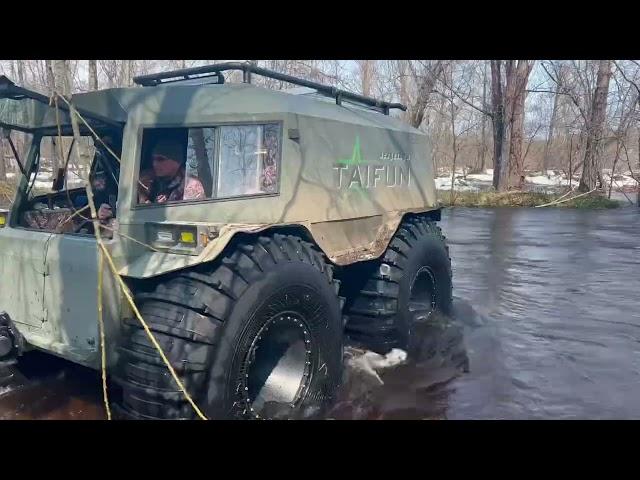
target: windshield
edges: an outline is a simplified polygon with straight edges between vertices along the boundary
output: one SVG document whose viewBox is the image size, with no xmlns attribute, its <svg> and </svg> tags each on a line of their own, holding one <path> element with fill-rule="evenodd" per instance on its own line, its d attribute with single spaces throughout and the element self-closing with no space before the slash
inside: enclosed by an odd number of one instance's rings
<svg viewBox="0 0 640 480">
<path fill-rule="evenodd" d="M 59 168 L 66 167 L 65 183 L 64 188 L 78 188 L 84 185 L 84 179 L 88 178 L 88 169 L 86 165 L 90 165 L 95 151 L 92 137 L 81 137 L 79 146 L 71 136 L 43 136 L 40 141 L 38 161 L 30 173 L 29 184 L 32 186 L 29 193 L 29 198 L 48 193 L 54 193 L 53 182 Z M 77 149 L 82 161 L 82 165 L 77 165 L 76 156 Z"/>
</svg>

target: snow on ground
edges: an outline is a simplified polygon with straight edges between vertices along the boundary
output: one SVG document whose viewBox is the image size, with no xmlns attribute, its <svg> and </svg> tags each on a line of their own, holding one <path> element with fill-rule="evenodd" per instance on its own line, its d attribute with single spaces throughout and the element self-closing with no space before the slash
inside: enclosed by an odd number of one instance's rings
<svg viewBox="0 0 640 480">
<path fill-rule="evenodd" d="M 569 178 L 563 172 L 551 170 L 548 170 L 546 175 L 542 172 L 532 172 L 525 177 L 525 184 L 527 189 L 542 192 L 547 191 L 552 191 L 565 188 L 569 186 Z M 493 169 L 486 169 L 484 173 L 476 174 L 467 174 L 465 179 L 463 170 L 457 170 L 454 186 L 454 190 L 459 191 L 483 191 L 491 189 L 493 178 Z M 622 173 L 615 173 L 613 185 L 613 191 L 618 190 L 631 191 L 638 187 L 638 182 L 632 177 L 631 172 L 626 172 Z M 435 180 L 437 190 L 451 190 L 451 173 L 443 172 Z M 603 171 L 603 180 L 607 189 L 611 181 L 610 171 Z M 572 187 L 576 187 L 580 180 L 578 176 L 574 176 L 571 182 Z"/>
<path fill-rule="evenodd" d="M 45 170 L 39 172 L 34 183 L 34 188 L 44 190 L 51 190 L 53 181 L 53 173 Z M 84 182 L 73 169 L 69 169 L 67 177 L 67 186 L 71 188 L 81 187 L 84 186 Z M 17 174 L 15 172 L 7 172 L 6 175 L 7 179 L 14 180 Z"/>
<path fill-rule="evenodd" d="M 456 177 L 454 185 L 454 190 L 459 191 L 479 191 L 483 189 L 480 186 L 474 185 L 472 181 L 468 180 L 462 179 L 464 178 Z M 451 176 L 447 177 L 437 177 L 435 180 L 437 190 L 451 190 Z M 469 179 L 469 175 L 467 178 Z"/>
</svg>

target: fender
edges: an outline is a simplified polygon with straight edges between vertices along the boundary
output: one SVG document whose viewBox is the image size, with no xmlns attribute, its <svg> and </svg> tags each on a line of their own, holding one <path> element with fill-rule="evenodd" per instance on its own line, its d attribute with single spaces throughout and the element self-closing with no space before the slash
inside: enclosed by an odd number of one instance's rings
<svg viewBox="0 0 640 480">
<path fill-rule="evenodd" d="M 331 262 L 338 266 L 345 266 L 358 262 L 370 260 L 381 257 L 405 216 L 411 214 L 425 214 L 435 221 L 439 221 L 441 217 L 441 208 L 411 209 L 388 212 L 380 215 L 341 220 L 312 223 L 305 221 L 276 224 L 206 224 L 218 232 L 218 237 L 209 242 L 199 255 L 189 255 L 160 252 L 146 252 L 139 256 L 132 262 L 119 269 L 119 273 L 126 277 L 141 279 L 154 277 L 193 266 L 214 261 L 224 250 L 235 236 L 245 234 L 251 235 L 271 231 L 279 231 L 294 232 L 315 243 L 323 252 Z"/>
</svg>

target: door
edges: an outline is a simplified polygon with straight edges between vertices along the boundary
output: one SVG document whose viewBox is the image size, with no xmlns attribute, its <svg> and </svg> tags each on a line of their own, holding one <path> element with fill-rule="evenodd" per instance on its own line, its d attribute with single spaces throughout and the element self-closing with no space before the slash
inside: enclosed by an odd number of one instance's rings
<svg viewBox="0 0 640 480">
<path fill-rule="evenodd" d="M 32 330 L 46 328 L 46 319 L 44 315 L 44 287 L 46 271 L 45 260 L 47 244 L 51 237 L 51 233 L 32 231 L 7 225 L 0 229 L 0 311 L 6 311 L 14 322 L 30 326 Z"/>
<path fill-rule="evenodd" d="M 44 281 L 44 309 L 48 323 L 51 327 L 51 337 L 53 341 L 81 355 L 83 351 L 88 355 L 96 350 L 98 338 L 97 309 L 97 278 L 98 266 L 97 243 L 94 237 L 82 235 L 53 233 L 46 252 L 45 262 L 47 274 Z"/>
<path fill-rule="evenodd" d="M 0 75 L 0 128 L 6 139 L 12 131 L 34 136 L 26 162 L 20 165 L 23 175 L 18 186 L 19 192 L 13 205 L 10 221 L 0 228 L 0 311 L 5 310 L 15 322 L 26 327 L 20 331 L 27 337 L 28 342 L 84 364 L 92 364 L 97 351 L 97 273 L 98 269 L 97 244 L 93 235 L 58 233 L 45 222 L 43 227 L 37 219 L 42 215 L 55 219 L 64 210 L 73 209 L 76 196 L 71 200 L 68 177 L 66 190 L 60 192 L 56 182 L 47 192 L 33 193 L 50 184 L 55 172 L 45 179 L 37 176 L 46 174 L 41 167 L 41 138 L 72 136 L 69 111 L 65 102 L 59 102 L 57 108 L 50 106 L 48 97 L 18 86 L 5 77 Z M 122 129 L 123 124 L 78 108 L 84 119 L 90 123 L 93 131 L 102 132 L 109 128 Z M 108 280 L 105 284 L 106 296 L 105 321 L 108 317 L 114 304 L 112 285 Z M 81 125 L 81 135 L 90 136 L 88 129 Z M 33 216 L 34 222 L 25 221 L 27 215 Z M 57 205 L 57 200 L 63 200 L 64 206 Z M 66 221 L 56 225 L 72 225 Z M 65 159 L 71 154 L 72 144 Z"/>
</svg>

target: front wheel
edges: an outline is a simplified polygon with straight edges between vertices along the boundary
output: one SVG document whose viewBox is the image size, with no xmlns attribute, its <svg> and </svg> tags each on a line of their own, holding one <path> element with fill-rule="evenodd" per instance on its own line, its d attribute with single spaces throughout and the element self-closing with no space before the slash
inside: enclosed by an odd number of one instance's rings
<svg viewBox="0 0 640 480">
<path fill-rule="evenodd" d="M 333 276 L 333 268 L 314 246 L 296 237 L 275 234 L 271 237 L 261 237 L 252 243 L 240 243 L 211 270 L 181 272 L 157 284 L 152 291 L 138 295 L 141 312 L 188 391 L 204 414 L 211 419 L 304 418 L 321 414 L 331 406 L 342 376 L 342 334 L 341 303 L 337 293 L 340 284 Z M 123 393 L 119 410 L 129 417 L 154 419 L 173 418 L 195 418 L 194 413 L 145 334 L 134 321 L 122 357 L 120 376 Z"/>
</svg>

